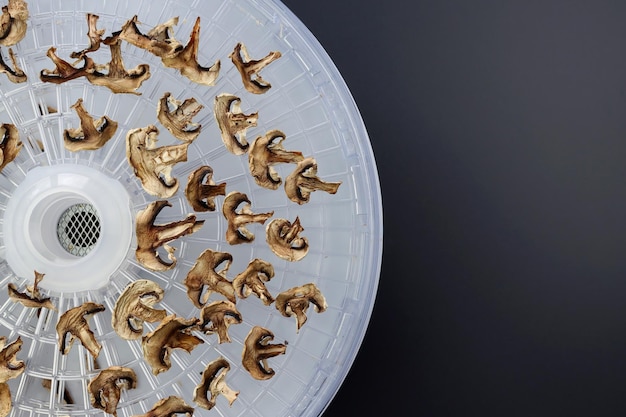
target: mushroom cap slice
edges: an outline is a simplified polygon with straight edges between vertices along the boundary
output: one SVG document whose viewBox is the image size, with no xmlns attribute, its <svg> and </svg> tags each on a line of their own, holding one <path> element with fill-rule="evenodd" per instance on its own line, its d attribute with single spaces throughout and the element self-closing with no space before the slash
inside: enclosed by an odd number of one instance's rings
<svg viewBox="0 0 626 417">
<path fill-rule="evenodd" d="M 271 84 L 267 82 L 258 74 L 260 70 L 275 60 L 281 57 L 281 53 L 277 51 L 269 52 L 267 56 L 259 60 L 251 60 L 244 44 L 239 41 L 233 51 L 229 56 L 240 74 L 245 88 L 248 92 L 255 94 L 263 94 L 271 88 Z"/>
<path fill-rule="evenodd" d="M 325 182 L 317 177 L 317 164 L 314 158 L 306 158 L 298 163 L 297 168 L 285 179 L 285 190 L 287 195 L 290 200 L 301 205 L 309 201 L 311 192 L 318 190 L 324 191 L 331 194 L 335 194 L 342 182 Z"/>
<path fill-rule="evenodd" d="M 12 48 L 9 48 L 9 57 L 14 68 L 9 67 L 4 60 L 0 53 L 0 73 L 5 73 L 10 81 L 14 83 L 22 83 L 27 81 L 28 77 L 24 72 L 19 66 L 15 55 Z"/>
<path fill-rule="evenodd" d="M 185 195 L 189 203 L 195 212 L 216 211 L 215 197 L 221 195 L 226 195 L 226 183 L 216 184 L 212 178 L 213 170 L 210 166 L 201 166 L 189 174 L 187 185 L 185 189 Z"/>
<path fill-rule="evenodd" d="M 251 211 L 250 207 L 251 203 L 246 194 L 237 191 L 233 191 L 226 196 L 222 208 L 223 214 L 228 222 L 226 237 L 227 242 L 232 245 L 252 242 L 255 238 L 254 234 L 247 229 L 245 225 L 251 223 L 257 223 L 264 224 L 269 218 L 273 216 L 274 211 L 256 214 Z M 243 204 L 243 206 L 238 213 L 237 208 Z"/>
<path fill-rule="evenodd" d="M 210 334 L 217 333 L 218 337 L 218 343 L 230 343 L 231 340 L 228 334 L 228 328 L 233 324 L 240 324 L 242 321 L 241 313 L 237 309 L 234 303 L 224 300 L 220 301 L 215 301 L 202 307 L 200 315 L 200 329 L 206 334 Z"/>
<path fill-rule="evenodd" d="M 308 252 L 309 248 L 308 239 L 299 235 L 304 229 L 301 224 L 298 216 L 293 223 L 286 219 L 278 218 L 271 221 L 266 228 L 266 240 L 272 252 L 281 258 L 290 261 L 300 261 Z"/>
<path fill-rule="evenodd" d="M 314 306 L 316 311 L 320 313 L 327 309 L 327 304 L 325 298 L 318 288 L 312 283 L 290 289 L 280 293 L 276 298 L 276 302 L 275 307 L 283 316 L 288 317 L 296 315 L 297 325 L 298 332 L 307 320 L 306 312 L 311 302 Z"/>
<path fill-rule="evenodd" d="M 7 285 L 9 298 L 15 302 L 19 302 L 26 307 L 33 308 L 47 308 L 56 312 L 56 308 L 51 302 L 50 298 L 41 297 L 38 287 L 39 282 L 42 280 L 45 274 L 34 271 L 35 275 L 34 285 L 27 287 L 26 291 L 30 293 L 22 292 L 18 291 L 17 287 L 14 283 L 10 283 Z"/>
<path fill-rule="evenodd" d="M 120 400 L 122 389 L 136 389 L 137 377 L 135 373 L 131 368 L 117 366 L 113 366 L 101 371 L 94 379 L 89 382 L 88 387 L 91 405 L 96 408 L 103 410 L 107 413 L 117 416 L 117 406 Z"/>
<path fill-rule="evenodd" d="M 228 151 L 236 155 L 241 155 L 248 151 L 249 145 L 246 139 L 246 130 L 257 125 L 258 116 L 258 112 L 252 113 L 247 115 L 242 112 L 240 106 L 240 98 L 230 94 L 224 93 L 216 96 L 214 103 L 214 115 L 221 133 L 222 140 Z"/>
<path fill-rule="evenodd" d="M 166 244 L 178 238 L 195 232 L 203 226 L 204 220 L 196 220 L 196 215 L 190 214 L 184 219 L 179 221 L 163 224 L 154 224 L 155 219 L 163 208 L 167 206 L 171 208 L 171 204 L 165 200 L 161 200 L 150 203 L 145 209 L 138 211 L 136 218 L 136 234 L 137 240 L 136 259 L 143 265 L 151 270 L 162 271 L 171 269 L 175 266 L 177 261 L 173 254 L 176 249 Z M 171 262 L 167 262 L 160 257 L 157 249 L 162 246 L 168 253 L 168 257 Z"/>
<path fill-rule="evenodd" d="M 265 286 L 264 282 L 268 282 L 274 275 L 274 268 L 270 263 L 260 259 L 255 259 L 250 262 L 245 270 L 233 279 L 233 285 L 236 295 L 243 299 L 248 297 L 252 292 L 263 301 L 264 305 L 269 305 L 275 300 Z"/>
<path fill-rule="evenodd" d="M 75 110 L 80 120 L 80 127 L 75 129 L 65 129 L 63 135 L 65 148 L 73 152 L 81 150 L 97 150 L 104 146 L 113 136 L 117 130 L 118 123 L 105 115 L 96 120 L 88 113 L 84 107 L 82 98 L 79 98 L 71 108 Z"/>
<path fill-rule="evenodd" d="M 157 111 L 157 118 L 167 129 L 176 138 L 185 142 L 190 142 L 196 139 L 201 131 L 201 125 L 196 123 L 192 123 L 192 119 L 204 106 L 196 101 L 194 97 L 186 99 L 182 102 L 172 97 L 170 92 L 166 92 L 158 102 Z"/>
<path fill-rule="evenodd" d="M 19 137 L 19 132 L 15 125 L 7 123 L 0 124 L 0 171 L 16 158 L 20 151 L 23 145 Z"/>
<path fill-rule="evenodd" d="M 227 298 L 230 302 L 235 303 L 236 301 L 234 290 L 231 282 L 226 278 L 226 274 L 233 259 L 231 254 L 207 249 L 200 254 L 194 265 L 188 273 L 183 283 L 187 288 L 187 294 L 189 298 L 197 308 L 202 308 L 212 292 L 218 293 Z M 224 263 L 224 267 L 220 271 L 215 270 Z M 205 292 L 203 296 L 203 289 Z"/>
<path fill-rule="evenodd" d="M 182 44 L 172 37 L 171 38 L 170 32 L 174 26 L 178 24 L 178 17 L 172 18 L 166 22 L 155 27 L 145 35 L 140 32 L 137 26 L 137 14 L 122 26 L 122 30 L 113 34 L 118 36 L 123 40 L 137 47 L 145 50 L 159 57 L 173 56 L 179 53 L 183 48 Z"/>
<path fill-rule="evenodd" d="M 69 353 L 75 339 L 78 338 L 83 345 L 90 353 L 96 359 L 102 347 L 97 341 L 94 334 L 89 328 L 88 319 L 93 315 L 105 310 L 104 305 L 91 302 L 86 302 L 81 305 L 71 309 L 62 314 L 56 326 L 60 352 L 65 355 Z"/>
<path fill-rule="evenodd" d="M 273 189 L 277 189 L 283 181 L 272 166 L 279 163 L 296 163 L 304 159 L 303 154 L 298 151 L 288 151 L 283 148 L 282 143 L 286 137 L 282 131 L 278 130 L 271 130 L 264 135 L 259 137 L 251 144 L 248 155 L 249 159 L 249 168 L 251 173 L 257 184 L 264 188 Z"/>
<path fill-rule="evenodd" d="M 191 334 L 191 331 L 196 329 L 199 321 L 197 318 L 185 319 L 174 315 L 170 315 L 165 318 L 155 330 L 142 338 L 142 347 L 145 361 L 151 366 L 153 374 L 157 375 L 170 369 L 171 365 L 171 361 L 170 357 L 172 349 L 183 349 L 189 353 L 199 344 L 204 343 L 203 340 Z"/>
<path fill-rule="evenodd" d="M 22 361 L 17 359 L 17 355 L 21 349 L 23 343 L 21 337 L 19 337 L 13 342 L 7 345 L 7 337 L 0 337 L 0 383 L 5 383 L 9 380 L 19 377 L 25 371 L 25 363 Z"/>
<path fill-rule="evenodd" d="M 242 365 L 250 374 L 254 378 L 258 380 L 267 380 L 274 376 L 275 372 L 273 369 L 267 366 L 267 359 L 285 353 L 287 344 L 269 344 L 274 338 L 274 334 L 269 330 L 259 326 L 255 326 L 251 330 L 245 340 L 242 352 Z"/>
<path fill-rule="evenodd" d="M 13 46 L 23 39 L 27 30 L 27 22 L 29 15 L 27 4 L 24 0 L 9 0 L 8 5 L 2 7 L 2 14 L 0 17 L 0 45 L 9 46 Z"/>
<path fill-rule="evenodd" d="M 164 298 L 164 290 L 156 283 L 152 281 L 144 279 L 140 279 L 128 285 L 118 299 L 115 305 L 112 318 L 112 326 L 118 335 L 124 339 L 128 340 L 132 340 L 141 338 L 143 334 L 143 323 L 147 321 L 151 323 L 164 319 L 167 314 L 165 310 L 157 310 L 151 307 Z"/>
<path fill-rule="evenodd" d="M 133 168 L 135 174 L 140 180 L 145 191 L 152 195 L 162 198 L 169 198 L 175 194 L 179 186 L 178 179 L 171 177 L 171 170 L 176 163 L 187 161 L 187 151 L 189 143 L 168 146 L 156 147 L 157 138 L 159 131 L 153 124 L 146 127 L 133 129 L 128 132 L 126 138 L 126 153 L 128 161 Z"/>
<path fill-rule="evenodd" d="M 234 402 L 239 394 L 239 391 L 235 391 L 228 387 L 225 381 L 226 376 L 231 366 L 225 358 L 221 357 L 209 363 L 203 372 L 201 381 L 194 391 L 194 396 L 193 401 L 206 410 L 211 410 L 216 404 L 217 396 L 222 395 L 228 400 L 230 406 Z"/>
<path fill-rule="evenodd" d="M 158 401 L 151 410 L 144 414 L 133 416 L 134 417 L 172 417 L 178 414 L 185 414 L 188 416 L 193 416 L 194 408 L 186 404 L 184 400 L 176 396 L 168 396 L 170 397 Z"/>
</svg>

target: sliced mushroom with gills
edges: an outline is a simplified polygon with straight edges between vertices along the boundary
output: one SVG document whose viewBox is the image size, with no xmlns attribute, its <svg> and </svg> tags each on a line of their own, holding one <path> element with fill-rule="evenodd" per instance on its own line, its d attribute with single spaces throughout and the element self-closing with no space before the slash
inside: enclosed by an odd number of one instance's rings
<svg viewBox="0 0 626 417">
<path fill-rule="evenodd" d="M 88 383 L 88 390 L 90 397 L 90 402 L 93 407 L 103 410 L 107 413 L 117 416 L 117 407 L 121 398 L 121 393 L 123 389 L 135 389 L 137 385 L 137 375 L 131 368 L 118 366 L 113 366 L 103 370 L 93 379 Z"/>
<path fill-rule="evenodd" d="M 233 259 L 231 254 L 224 252 L 215 251 L 207 249 L 200 254 L 194 265 L 188 273 L 184 281 L 187 291 L 188 297 L 197 308 L 202 308 L 205 304 L 210 296 L 213 292 L 220 294 L 227 298 L 231 302 L 235 304 L 236 300 L 232 283 L 226 278 L 226 274 L 231 264 Z M 218 271 L 217 268 L 223 264 L 225 266 Z"/>
<path fill-rule="evenodd" d="M 12 48 L 9 48 L 9 57 L 14 68 L 9 67 L 0 54 L 0 73 L 5 73 L 10 81 L 14 83 L 22 83 L 27 81 L 28 77 L 24 72 L 19 66 L 15 55 Z"/>
<path fill-rule="evenodd" d="M 269 218 L 273 216 L 273 211 L 265 213 L 261 213 L 257 214 L 253 213 L 250 207 L 251 203 L 246 194 L 235 191 L 228 194 L 225 199 L 222 208 L 223 214 L 228 222 L 226 237 L 227 242 L 232 245 L 252 242 L 255 238 L 254 234 L 245 227 L 246 224 L 255 223 L 264 224 Z M 237 211 L 238 207 L 243 204 L 239 212 Z"/>
<path fill-rule="evenodd" d="M 89 327 L 88 319 L 95 314 L 105 310 L 104 305 L 91 302 L 86 302 L 81 305 L 71 309 L 62 314 L 56 326 L 57 333 L 60 352 L 64 355 L 68 354 L 76 337 L 95 359 L 97 358 L 102 347 Z"/>
<path fill-rule="evenodd" d="M 323 312 L 328 308 L 325 298 L 314 283 L 309 283 L 302 286 L 296 287 L 280 293 L 276 298 L 276 302 L 275 307 L 283 316 L 287 317 L 296 316 L 297 328 L 298 333 L 307 320 L 306 312 L 310 304 L 313 304 L 315 309 L 319 313 Z"/>
<path fill-rule="evenodd" d="M 170 315 L 165 318 L 155 330 L 142 338 L 142 347 L 145 361 L 151 366 L 153 374 L 157 375 L 170 369 L 171 367 L 171 351 L 174 349 L 183 349 L 189 353 L 199 344 L 204 343 L 203 340 L 190 333 L 196 329 L 199 321 L 197 318 L 186 319 L 175 315 Z"/>
<path fill-rule="evenodd" d="M 201 124 L 191 122 L 193 118 L 204 106 L 198 103 L 195 98 L 188 98 L 181 102 L 172 97 L 170 92 L 166 92 L 158 102 L 157 111 L 157 117 L 160 122 L 173 136 L 182 141 L 187 142 L 191 142 L 197 138 L 201 131 Z"/>
<path fill-rule="evenodd" d="M 162 224 L 154 224 L 156 218 L 164 207 L 171 207 L 171 204 L 165 200 L 161 200 L 150 203 L 145 209 L 139 211 L 136 217 L 136 235 L 137 239 L 136 258 L 141 264 L 149 269 L 156 271 L 163 271 L 171 269 L 175 266 L 177 261 L 174 255 L 175 248 L 171 247 L 167 243 L 183 236 L 191 234 L 199 230 L 204 225 L 204 220 L 196 220 L 195 214 L 190 214 L 183 220 Z M 167 262 L 160 257 L 158 250 L 162 246 L 168 254 L 168 257 L 171 262 Z"/>
<path fill-rule="evenodd" d="M 306 203 L 310 200 L 310 195 L 313 191 L 320 190 L 332 194 L 337 192 L 341 182 L 325 182 L 317 177 L 317 162 L 312 158 L 306 158 L 298 163 L 297 168 L 285 179 L 285 190 L 287 195 L 290 200 L 301 205 Z"/>
<path fill-rule="evenodd" d="M 29 17 L 28 4 L 23 0 L 8 0 L 8 4 L 2 7 L 2 15 L 0 15 L 0 45 L 7 46 L 12 46 L 16 44 L 25 37 L 28 27 L 27 22 Z"/>
<path fill-rule="evenodd" d="M 112 318 L 112 327 L 121 338 L 128 340 L 133 340 L 141 338 L 143 334 L 143 326 L 144 322 L 153 323 L 164 319 L 167 315 L 167 311 L 154 309 L 153 305 L 161 301 L 164 296 L 164 291 L 158 284 L 152 281 L 144 279 L 140 279 L 129 284 L 118 298 L 115 305 Z"/>
<path fill-rule="evenodd" d="M 194 392 L 194 402 L 206 410 L 211 410 L 216 404 L 218 395 L 221 395 L 226 398 L 231 406 L 239 394 L 239 391 L 232 390 L 225 382 L 226 377 L 230 369 L 230 365 L 225 358 L 221 357 L 209 363 L 202 375 L 202 379 L 200 383 L 196 388 Z"/>
<path fill-rule="evenodd" d="M 215 301 L 202 307 L 200 315 L 200 329 L 206 334 L 210 334 L 217 333 L 219 344 L 231 342 L 228 332 L 229 327 L 234 324 L 240 324 L 242 321 L 241 313 L 237 309 L 234 303 L 224 300 L 220 301 Z"/>
<path fill-rule="evenodd" d="M 250 146 L 246 139 L 246 132 L 248 128 L 257 126 L 258 112 L 248 114 L 244 114 L 241 110 L 241 98 L 230 94 L 224 93 L 216 97 L 214 103 L 214 115 L 218 125 L 221 134 L 221 138 L 228 151 L 236 155 L 241 155 L 245 153 Z"/>
<path fill-rule="evenodd" d="M 273 344 L 269 343 L 274 339 L 274 334 L 269 330 L 259 326 L 254 326 L 251 330 L 245 340 L 242 352 L 242 365 L 250 374 L 254 379 L 261 380 L 267 380 L 271 378 L 275 375 L 275 371 L 267 365 L 267 359 L 286 353 L 286 344 Z"/>
<path fill-rule="evenodd" d="M 42 69 L 40 72 L 40 78 L 42 82 L 47 82 L 57 84 L 61 84 L 71 80 L 86 76 L 95 70 L 96 65 L 93 60 L 86 55 L 82 56 L 83 66 L 78 69 L 71 64 L 57 56 L 55 47 L 50 47 L 47 52 L 47 55 L 55 65 L 55 70 Z"/>
<path fill-rule="evenodd" d="M 20 139 L 18 130 L 14 124 L 4 123 L 0 125 L 0 172 L 11 162 L 17 157 L 23 145 Z"/>
<path fill-rule="evenodd" d="M 29 308 L 45 308 L 56 311 L 56 307 L 52 303 L 50 297 L 42 297 L 39 291 L 38 284 L 44 279 L 45 274 L 34 271 L 35 277 L 33 285 L 26 288 L 26 292 L 20 292 L 14 283 L 10 283 L 7 285 L 9 297 L 12 301 L 17 302 Z"/>
<path fill-rule="evenodd" d="M 12 408 L 12 399 L 9 385 L 7 381 L 19 377 L 24 371 L 26 367 L 24 362 L 17 359 L 17 355 L 21 349 L 23 343 L 20 336 L 15 341 L 7 345 L 7 337 L 0 337 L 0 417 L 4 417 L 8 416 Z"/>
<path fill-rule="evenodd" d="M 307 255 L 309 248 L 308 239 L 299 235 L 304 229 L 301 225 L 299 217 L 296 217 L 293 223 L 286 219 L 278 218 L 271 221 L 266 228 L 266 240 L 272 252 L 282 259 L 289 261 L 299 261 Z"/>
<path fill-rule="evenodd" d="M 303 154 L 298 151 L 289 151 L 285 150 L 282 144 L 286 137 L 282 131 L 278 130 L 271 130 L 264 135 L 257 138 L 252 144 L 249 150 L 249 168 L 251 173 L 257 184 L 262 187 L 275 190 L 279 187 L 282 181 L 275 169 L 271 166 L 281 163 L 298 163 L 304 159 Z"/>
<path fill-rule="evenodd" d="M 76 112 L 80 121 L 80 127 L 73 129 L 65 129 L 63 135 L 65 148 L 70 151 L 75 152 L 83 150 L 97 150 L 104 146 L 113 136 L 117 130 L 118 123 L 105 115 L 96 120 L 87 112 L 83 105 L 83 99 L 80 97 L 72 107 Z"/>
<path fill-rule="evenodd" d="M 215 196 L 226 196 L 226 183 L 216 184 L 213 178 L 213 169 L 209 166 L 201 166 L 189 174 L 186 188 L 185 189 L 185 195 L 189 203 L 195 212 L 199 212 L 216 211 Z"/>
<path fill-rule="evenodd" d="M 89 45 L 84 49 L 80 51 L 71 53 L 70 56 L 72 58 L 82 58 L 86 53 L 97 51 L 100 47 L 102 40 L 101 36 L 105 33 L 105 29 L 97 29 L 97 21 L 99 20 L 99 16 L 91 13 L 87 13 L 87 18 L 88 30 L 87 35 L 89 39 Z"/>
<path fill-rule="evenodd" d="M 265 57 L 259 60 L 251 60 L 244 44 L 240 42 L 236 44 L 233 51 L 229 56 L 240 74 L 245 89 L 249 92 L 255 94 L 262 94 L 266 92 L 271 88 L 271 84 L 265 81 L 259 74 L 261 70 L 272 62 L 281 57 L 281 53 L 278 51 L 269 52 Z"/>
<path fill-rule="evenodd" d="M 250 294 L 254 293 L 266 306 L 271 304 L 274 300 L 264 283 L 270 281 L 274 276 L 274 268 L 270 263 L 260 259 L 254 259 L 249 264 L 245 270 L 233 279 L 233 285 L 236 295 L 240 298 L 247 298 Z"/>
<path fill-rule="evenodd" d="M 153 406 L 151 410 L 144 414 L 131 416 L 134 417 L 172 417 L 179 414 L 184 414 L 188 416 L 193 416 L 194 408 L 185 403 L 185 402 L 182 398 L 175 396 L 170 396 L 160 400 Z"/>
<path fill-rule="evenodd" d="M 126 138 L 126 152 L 127 158 L 134 171 L 135 175 L 140 179 L 143 189 L 150 194 L 162 198 L 168 198 L 174 195 L 180 186 L 177 179 L 172 177 L 171 172 L 174 165 L 178 163 L 187 161 L 187 150 L 190 143 L 156 147 L 159 131 L 153 124 L 146 127 L 133 129 L 128 132 Z"/>
<path fill-rule="evenodd" d="M 137 47 L 145 50 L 158 57 L 169 57 L 174 56 L 180 52 L 183 48 L 182 44 L 172 37 L 170 33 L 173 27 L 178 24 L 178 17 L 173 17 L 166 22 L 156 26 L 146 34 L 141 33 L 137 25 L 138 21 L 136 15 L 123 25 L 120 31 L 113 34 L 114 36 L 118 36 L 123 40 Z"/>
</svg>

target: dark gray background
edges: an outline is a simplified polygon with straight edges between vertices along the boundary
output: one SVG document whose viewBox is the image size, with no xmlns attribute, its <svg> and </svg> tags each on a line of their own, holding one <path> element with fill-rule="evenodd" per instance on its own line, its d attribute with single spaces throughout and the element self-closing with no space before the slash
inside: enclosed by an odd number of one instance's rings
<svg viewBox="0 0 626 417">
<path fill-rule="evenodd" d="M 354 96 L 370 134 L 382 184 L 385 235 L 383 266 L 378 295 L 370 326 L 353 368 L 325 415 L 398 416 L 625 416 L 626 412 L 626 3 L 622 1 L 392 0 L 384 1 L 284 0 L 288 6 L 318 38 L 340 70 Z"/>
</svg>

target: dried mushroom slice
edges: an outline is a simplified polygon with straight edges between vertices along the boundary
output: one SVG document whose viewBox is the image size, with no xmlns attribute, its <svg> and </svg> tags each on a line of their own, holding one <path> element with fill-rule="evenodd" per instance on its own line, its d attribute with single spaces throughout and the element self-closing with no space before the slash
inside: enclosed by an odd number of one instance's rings
<svg viewBox="0 0 626 417">
<path fill-rule="evenodd" d="M 158 102 L 157 111 L 157 117 L 161 124 L 166 127 L 169 132 L 176 138 L 185 142 L 191 142 L 197 138 L 201 131 L 201 124 L 191 122 L 193 118 L 204 106 L 196 101 L 194 97 L 186 99 L 182 102 L 172 97 L 170 92 L 166 92 Z"/>
<path fill-rule="evenodd" d="M 275 372 L 272 368 L 268 367 L 267 359 L 278 355 L 285 354 L 287 345 L 285 344 L 269 344 L 274 338 L 274 334 L 269 330 L 259 326 L 254 326 L 245 339 L 244 346 L 242 353 L 242 365 L 250 374 L 254 379 L 261 380 L 267 380 L 273 377 Z"/>
<path fill-rule="evenodd" d="M 194 391 L 194 402 L 199 406 L 207 410 L 211 410 L 216 404 L 217 398 L 220 394 L 226 398 L 231 406 L 239 394 L 239 391 L 232 390 L 225 382 L 226 376 L 230 369 L 230 365 L 225 358 L 221 357 L 209 363 L 203 372 L 201 381 Z"/>
<path fill-rule="evenodd" d="M 27 22 L 29 15 L 27 4 L 24 0 L 8 0 L 8 4 L 2 7 L 2 14 L 0 17 L 0 45 L 9 46 L 15 45 L 24 38 L 27 30 Z"/>
<path fill-rule="evenodd" d="M 71 309 L 62 314 L 56 326 L 57 333 L 60 352 L 64 355 L 68 354 L 72 346 L 75 339 L 78 338 L 81 343 L 90 353 L 95 358 L 97 358 L 102 347 L 100 343 L 96 340 L 94 333 L 90 330 L 88 319 L 95 314 L 105 310 L 104 305 L 91 302 L 86 302 L 81 305 Z"/>
<path fill-rule="evenodd" d="M 165 310 L 158 310 L 153 308 L 153 305 L 161 301 L 164 296 L 164 291 L 158 284 L 152 281 L 144 279 L 140 279 L 128 285 L 117 300 L 114 309 L 111 323 L 113 328 L 120 337 L 127 340 L 132 340 L 141 338 L 143 334 L 143 323 L 148 322 L 153 323 L 164 319 L 167 314 Z"/>
<path fill-rule="evenodd" d="M 7 417 L 10 413 L 12 409 L 12 396 L 10 390 L 9 384 L 5 382 L 6 383 L 0 383 L 0 417 Z"/>
<path fill-rule="evenodd" d="M 118 36 L 123 40 L 137 47 L 145 50 L 160 58 L 174 56 L 180 52 L 183 48 L 182 44 L 172 37 L 170 33 L 173 27 L 178 24 L 178 17 L 172 18 L 166 22 L 155 27 L 146 34 L 141 33 L 137 25 L 137 17 L 136 15 L 124 24 L 119 32 L 113 33 Z"/>
<path fill-rule="evenodd" d="M 224 300 L 220 301 L 215 301 L 202 307 L 200 315 L 200 330 L 207 334 L 217 333 L 219 344 L 231 342 L 228 332 L 228 328 L 234 324 L 240 324 L 242 321 L 241 313 L 237 309 L 234 303 Z"/>
<path fill-rule="evenodd" d="M 19 66 L 15 55 L 12 48 L 9 48 L 9 57 L 14 68 L 9 67 L 4 60 L 0 53 L 0 73 L 5 73 L 10 81 L 14 83 L 22 83 L 27 81 L 28 77 L 24 72 Z"/>
<path fill-rule="evenodd" d="M 48 82 L 56 84 L 61 84 L 87 75 L 95 70 L 95 64 L 92 59 L 86 55 L 82 56 L 83 66 L 78 69 L 71 64 L 57 56 L 55 47 L 50 47 L 47 52 L 47 55 L 55 65 L 55 69 L 52 70 L 44 69 L 40 71 L 40 78 L 42 82 Z"/>
<path fill-rule="evenodd" d="M 154 376 L 171 369 L 171 351 L 174 349 L 183 349 L 189 353 L 199 344 L 204 343 L 203 340 L 190 333 L 198 326 L 198 318 L 185 319 L 174 315 L 170 315 L 165 318 L 155 330 L 142 338 L 142 346 L 144 358 L 151 367 Z"/>
<path fill-rule="evenodd" d="M 176 396 L 168 396 L 170 397 L 158 401 L 151 410 L 144 414 L 132 416 L 135 417 L 172 417 L 178 414 L 184 414 L 188 416 L 193 416 L 194 408 L 186 404 L 184 400 Z"/>
<path fill-rule="evenodd" d="M 176 259 L 173 254 L 176 249 L 166 244 L 169 242 L 178 238 L 195 232 L 203 226 L 204 220 L 196 220 L 196 215 L 190 214 L 184 219 L 179 221 L 162 224 L 154 224 L 155 219 L 163 208 L 167 206 L 171 208 L 171 204 L 167 201 L 160 200 L 151 203 L 144 209 L 139 211 L 136 217 L 136 234 L 137 240 L 136 259 L 144 266 L 155 271 L 162 271 L 172 269 L 176 264 Z M 168 253 L 168 257 L 171 262 L 164 261 L 159 255 L 158 250 L 162 246 Z"/>
<path fill-rule="evenodd" d="M 247 298 L 250 294 L 254 293 L 266 306 L 271 304 L 274 300 L 264 283 L 270 281 L 274 276 L 274 268 L 270 263 L 260 259 L 254 259 L 249 264 L 245 270 L 233 279 L 233 285 L 236 295 L 240 298 Z"/>
<path fill-rule="evenodd" d="M 99 16 L 91 13 L 87 13 L 87 17 L 88 29 L 87 35 L 89 39 L 89 45 L 84 49 L 80 51 L 71 53 L 69 57 L 77 59 L 82 58 L 86 53 L 97 51 L 100 47 L 102 40 L 102 36 L 105 32 L 104 28 L 101 30 L 97 29 L 97 23 Z"/>
<path fill-rule="evenodd" d="M 135 389 L 137 384 L 137 376 L 131 368 L 117 366 L 113 366 L 101 371 L 94 379 L 89 382 L 88 387 L 90 398 L 90 402 L 93 407 L 103 410 L 107 413 L 117 416 L 117 407 L 121 397 L 121 391 L 124 389 Z"/>
<path fill-rule="evenodd" d="M 126 153 L 128 161 L 133 168 L 135 174 L 140 180 L 145 191 L 152 195 L 162 198 L 169 198 L 177 192 L 179 185 L 178 180 L 170 175 L 174 165 L 187 160 L 187 151 L 189 143 L 168 146 L 156 147 L 158 130 L 153 124 L 143 128 L 132 129 L 126 136 Z"/>
<path fill-rule="evenodd" d="M 324 312 L 327 308 L 327 304 L 325 298 L 318 288 L 313 283 L 309 283 L 302 286 L 296 287 L 280 293 L 276 298 L 276 302 L 275 307 L 283 316 L 288 317 L 296 315 L 297 327 L 298 332 L 307 320 L 306 312 L 311 302 L 318 313 Z"/>
<path fill-rule="evenodd" d="M 189 203 L 195 212 L 216 211 L 215 197 L 226 195 L 226 183 L 216 184 L 212 178 L 213 174 L 213 169 L 209 166 L 201 166 L 195 170 L 189 175 L 185 191 L 185 195 Z"/>
<path fill-rule="evenodd" d="M 282 131 L 278 130 L 271 130 L 264 135 L 259 137 L 251 144 L 248 155 L 249 159 L 249 168 L 252 175 L 258 185 L 262 187 L 275 190 L 279 187 L 282 181 L 275 169 L 271 166 L 280 163 L 296 163 L 302 161 L 304 158 L 302 153 L 298 151 L 288 151 L 283 148 L 282 143 L 286 137 Z"/>
<path fill-rule="evenodd" d="M 0 383 L 5 383 L 11 379 L 19 377 L 25 371 L 25 363 L 22 361 L 17 359 L 17 355 L 20 351 L 23 343 L 21 337 L 18 336 L 15 341 L 7 345 L 7 338 L 3 336 L 4 337 L 0 337 Z"/>
<path fill-rule="evenodd" d="M 0 124 L 0 172 L 11 162 L 17 157 L 23 145 L 19 137 L 19 132 L 15 125 L 7 123 Z"/>
<path fill-rule="evenodd" d="M 209 67 L 203 67 L 198 62 L 198 49 L 200 34 L 200 17 L 197 17 L 188 42 L 186 46 L 180 51 L 174 55 L 167 55 L 161 57 L 162 62 L 165 67 L 178 69 L 183 76 L 196 83 L 208 86 L 213 86 L 219 74 L 221 64 L 219 60 Z"/>
<path fill-rule="evenodd" d="M 187 294 L 189 298 L 197 308 L 202 308 L 207 301 L 211 293 L 215 292 L 221 294 L 234 304 L 236 300 L 232 283 L 225 277 L 233 258 L 231 254 L 224 252 L 220 252 L 207 249 L 198 257 L 194 265 L 188 273 L 184 281 L 187 290 Z M 217 268 L 224 263 L 224 267 L 218 271 Z"/>
<path fill-rule="evenodd" d="M 45 274 L 34 271 L 35 275 L 34 285 L 26 287 L 26 292 L 22 292 L 18 291 L 17 287 L 14 283 L 10 283 L 7 285 L 9 298 L 14 302 L 18 302 L 28 308 L 47 308 L 56 312 L 56 308 L 52 303 L 50 298 L 42 297 L 39 291 L 38 286 L 39 282 L 43 279 Z"/>
<path fill-rule="evenodd" d="M 266 227 L 266 240 L 272 252 L 282 259 L 289 261 L 300 261 L 308 252 L 309 248 L 308 239 L 299 235 L 304 229 L 301 224 L 298 216 L 293 223 L 286 219 L 281 218 L 272 220 Z"/>
<path fill-rule="evenodd" d="M 257 223 L 264 224 L 266 220 L 273 216 L 273 211 L 265 213 L 256 214 L 251 211 L 250 207 L 251 203 L 246 194 L 235 191 L 228 194 L 225 199 L 222 208 L 223 214 L 228 221 L 228 225 L 226 233 L 226 239 L 228 243 L 232 245 L 252 242 L 255 237 L 244 225 L 251 223 Z M 243 204 L 239 212 L 237 211 L 238 207 Z"/>
<path fill-rule="evenodd" d="M 249 145 L 246 139 L 246 130 L 257 125 L 258 116 L 258 112 L 252 113 L 247 115 L 242 112 L 240 106 L 240 98 L 230 94 L 224 93 L 216 97 L 214 103 L 214 115 L 221 133 L 222 140 L 228 151 L 236 155 L 241 155 L 248 151 Z"/>
<path fill-rule="evenodd" d="M 63 135 L 65 148 L 70 151 L 75 152 L 82 150 L 97 150 L 104 146 L 113 136 L 117 130 L 118 123 L 105 115 L 96 120 L 88 113 L 84 107 L 82 98 L 79 98 L 75 104 L 70 107 L 76 111 L 80 121 L 80 127 L 73 129 L 65 129 Z"/>
<path fill-rule="evenodd" d="M 263 58 L 259 60 L 251 60 L 244 44 L 239 41 L 233 51 L 229 56 L 240 74 L 245 88 L 248 92 L 255 94 L 263 94 L 271 88 L 271 84 L 262 79 L 258 73 L 266 66 L 277 59 L 281 57 L 281 53 L 277 51 L 273 51 Z"/>
<path fill-rule="evenodd" d="M 285 190 L 287 195 L 290 200 L 301 205 L 309 201 L 311 192 L 318 190 L 324 191 L 331 194 L 335 194 L 342 182 L 336 182 L 334 183 L 321 181 L 317 176 L 317 162 L 312 158 L 307 158 L 299 162 L 295 170 L 285 179 Z"/>
</svg>

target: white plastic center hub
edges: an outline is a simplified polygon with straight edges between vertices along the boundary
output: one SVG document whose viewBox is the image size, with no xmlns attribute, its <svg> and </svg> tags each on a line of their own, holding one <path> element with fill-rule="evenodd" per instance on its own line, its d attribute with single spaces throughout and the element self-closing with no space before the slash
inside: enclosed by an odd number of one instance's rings
<svg viewBox="0 0 626 417">
<path fill-rule="evenodd" d="M 130 199 L 123 186 L 99 171 L 86 166 L 65 164 L 31 169 L 12 195 L 6 208 L 4 220 L 4 235 L 7 262 L 17 276 L 30 279 L 34 278 L 34 270 L 46 275 L 39 285 L 43 288 L 59 292 L 92 290 L 103 287 L 128 254 L 132 238 L 133 222 Z"/>
</svg>

